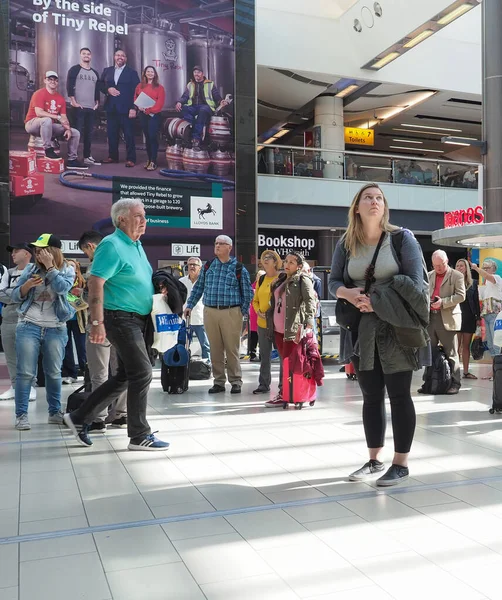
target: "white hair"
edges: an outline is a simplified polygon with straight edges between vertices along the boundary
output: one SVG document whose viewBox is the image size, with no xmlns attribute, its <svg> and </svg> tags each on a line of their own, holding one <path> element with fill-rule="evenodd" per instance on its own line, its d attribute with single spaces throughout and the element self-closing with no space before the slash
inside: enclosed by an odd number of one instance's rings
<svg viewBox="0 0 502 600">
<path fill-rule="evenodd" d="M 187 265 L 190 260 L 195 261 L 193 260 L 197 261 L 198 266 L 199 265 L 202 265 L 202 261 L 201 261 L 200 257 L 192 256 L 187 259 Z"/>
<path fill-rule="evenodd" d="M 223 242 L 228 244 L 233 247 L 233 243 L 232 239 L 228 236 L 224 235 L 219 235 L 218 237 L 217 235 L 215 242 L 216 242 L 219 240 Z"/>
<path fill-rule="evenodd" d="M 432 255 L 432 259 L 434 259 L 434 257 L 437 257 L 444 261 L 448 262 L 448 257 L 445 251 L 441 249 L 437 249 Z"/>
<path fill-rule="evenodd" d="M 124 198 L 126 199 L 121 199 L 112 205 L 111 212 L 111 217 L 113 225 L 118 228 L 119 226 L 119 217 L 123 217 L 128 215 L 129 211 L 134 207 L 139 206 L 143 206 L 142 200 L 138 198 Z"/>
<path fill-rule="evenodd" d="M 482 266 L 483 269 L 488 268 L 492 268 L 496 273 L 497 269 L 497 263 L 492 259 L 488 258 L 484 260 L 483 259 Z"/>
</svg>

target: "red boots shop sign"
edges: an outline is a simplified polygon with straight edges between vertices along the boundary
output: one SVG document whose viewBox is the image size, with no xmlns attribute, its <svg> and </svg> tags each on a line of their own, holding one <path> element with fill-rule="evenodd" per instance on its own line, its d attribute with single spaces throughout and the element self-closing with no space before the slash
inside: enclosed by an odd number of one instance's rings
<svg viewBox="0 0 502 600">
<path fill-rule="evenodd" d="M 448 228 L 473 224 L 479 224 L 484 222 L 483 206 L 476 206 L 475 208 L 471 208 L 453 211 L 445 214 L 444 217 L 444 227 Z"/>
</svg>

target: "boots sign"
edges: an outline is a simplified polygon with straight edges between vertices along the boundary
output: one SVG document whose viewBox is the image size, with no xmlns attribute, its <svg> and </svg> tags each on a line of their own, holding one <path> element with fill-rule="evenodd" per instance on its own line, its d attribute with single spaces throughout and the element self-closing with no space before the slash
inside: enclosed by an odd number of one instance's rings
<svg viewBox="0 0 502 600">
<path fill-rule="evenodd" d="M 305 258 L 311 261 L 318 261 L 318 235 L 317 231 L 304 231 L 269 229 L 261 229 L 258 234 L 258 253 L 260 254 L 267 249 L 276 251 L 282 258 L 291 252 L 299 252 L 303 254 Z"/>
</svg>

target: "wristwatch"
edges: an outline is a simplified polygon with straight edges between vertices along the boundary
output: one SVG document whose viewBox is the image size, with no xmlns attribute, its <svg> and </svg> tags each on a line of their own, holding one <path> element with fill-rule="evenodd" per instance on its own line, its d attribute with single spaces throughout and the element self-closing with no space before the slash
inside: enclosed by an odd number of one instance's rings
<svg viewBox="0 0 502 600">
<path fill-rule="evenodd" d="M 100 320 L 102 321 L 97 320 L 93 320 L 91 323 L 92 326 L 96 326 L 95 327 L 100 325 L 104 323 L 104 321 Z"/>
</svg>

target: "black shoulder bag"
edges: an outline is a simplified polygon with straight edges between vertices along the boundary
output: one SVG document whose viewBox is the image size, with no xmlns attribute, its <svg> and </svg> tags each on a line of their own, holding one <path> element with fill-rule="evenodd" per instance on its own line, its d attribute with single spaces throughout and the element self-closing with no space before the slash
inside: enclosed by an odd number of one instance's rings
<svg viewBox="0 0 502 600">
<path fill-rule="evenodd" d="M 347 300 L 339 298 L 337 301 L 335 309 L 335 316 L 338 325 L 344 329 L 353 332 L 358 330 L 359 324 L 361 317 L 361 313 L 359 309 Z M 382 244 L 386 234 L 387 233 L 383 231 L 374 253 L 372 260 L 365 273 L 365 283 L 364 294 L 368 294 L 371 284 L 375 281 L 374 274 L 376 261 Z"/>
</svg>

